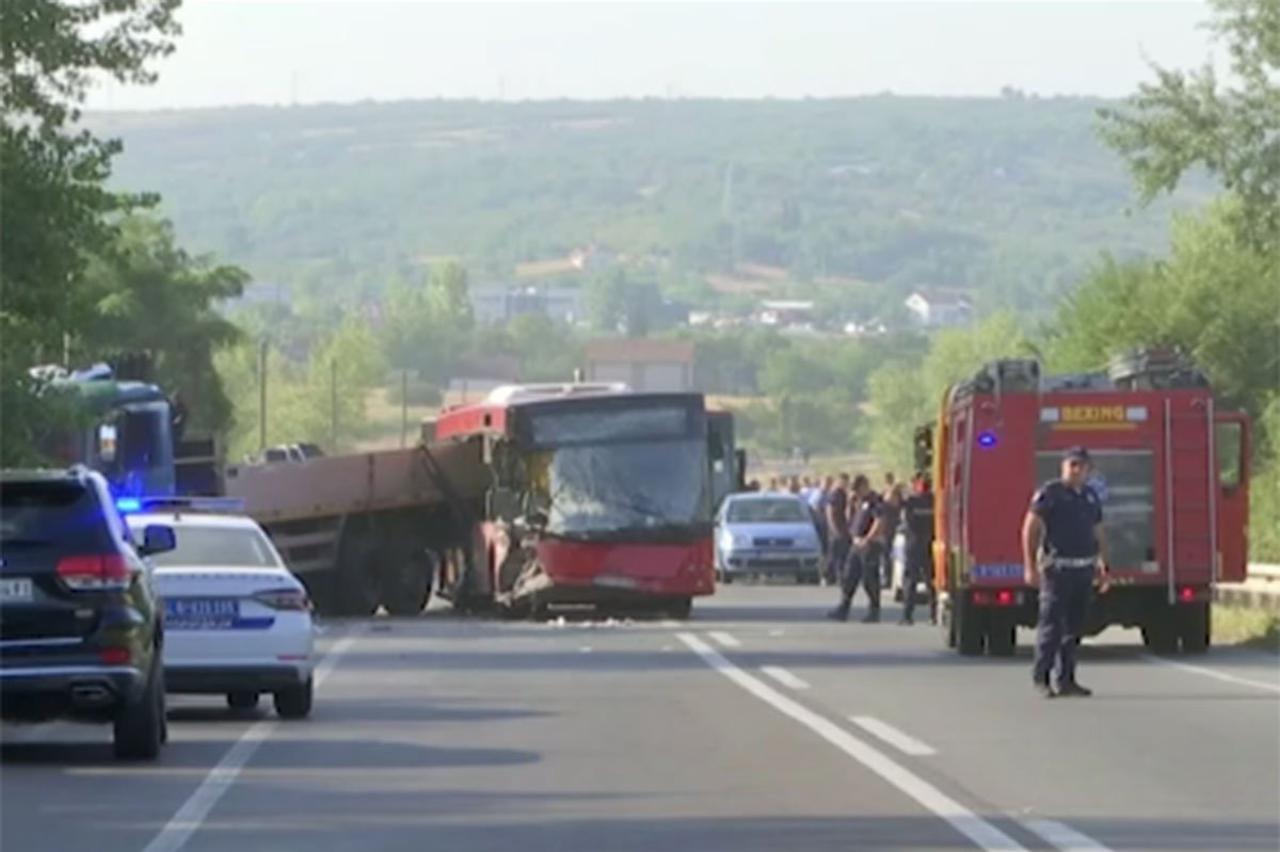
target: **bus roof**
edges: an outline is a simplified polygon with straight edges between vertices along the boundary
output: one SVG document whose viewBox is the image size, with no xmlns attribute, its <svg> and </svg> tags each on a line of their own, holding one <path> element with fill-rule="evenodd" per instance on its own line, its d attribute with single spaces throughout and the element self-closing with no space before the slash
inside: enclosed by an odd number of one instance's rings
<svg viewBox="0 0 1280 852">
<path fill-rule="evenodd" d="M 476 434 L 511 434 L 512 421 L 509 412 L 550 408 L 589 406 L 603 402 L 612 406 L 625 405 L 624 399 L 640 404 L 703 401 L 703 394 L 695 392 L 633 392 L 623 383 L 579 383 L 559 385 L 516 385 L 497 388 L 481 402 L 460 405 L 442 412 L 435 424 L 435 439 L 461 438 Z"/>
</svg>

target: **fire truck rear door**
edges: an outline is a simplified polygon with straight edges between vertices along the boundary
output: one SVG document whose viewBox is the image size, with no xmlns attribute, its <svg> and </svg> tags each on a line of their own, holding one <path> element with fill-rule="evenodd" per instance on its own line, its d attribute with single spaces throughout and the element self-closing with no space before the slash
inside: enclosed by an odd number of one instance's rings
<svg viewBox="0 0 1280 852">
<path fill-rule="evenodd" d="M 1242 582 L 1246 579 L 1248 558 L 1246 528 L 1249 511 L 1248 465 L 1250 438 L 1247 419 L 1243 414 L 1235 412 L 1216 413 L 1215 439 L 1218 468 L 1217 543 L 1221 561 L 1219 579 L 1223 582 Z"/>
</svg>

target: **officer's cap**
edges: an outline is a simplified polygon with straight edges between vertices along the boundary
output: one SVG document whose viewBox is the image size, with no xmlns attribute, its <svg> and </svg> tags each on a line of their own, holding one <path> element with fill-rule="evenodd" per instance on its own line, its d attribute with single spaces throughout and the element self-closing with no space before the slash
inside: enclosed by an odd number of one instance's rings
<svg viewBox="0 0 1280 852">
<path fill-rule="evenodd" d="M 1079 461 L 1086 464 L 1090 462 L 1090 457 L 1087 448 L 1078 445 L 1068 448 L 1063 455 L 1063 460 Z"/>
</svg>

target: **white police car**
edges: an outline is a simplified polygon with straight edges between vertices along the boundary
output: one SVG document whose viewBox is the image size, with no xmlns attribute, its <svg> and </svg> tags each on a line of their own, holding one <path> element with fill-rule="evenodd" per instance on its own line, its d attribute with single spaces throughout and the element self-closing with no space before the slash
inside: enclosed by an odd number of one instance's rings
<svg viewBox="0 0 1280 852">
<path fill-rule="evenodd" d="M 285 719 L 302 718 L 311 713 L 314 628 L 310 602 L 304 586 L 288 569 L 262 528 L 249 517 L 192 511 L 179 499 L 126 516 L 131 529 L 140 534 L 148 525 L 163 524 L 175 530 L 176 548 L 170 552 L 153 556 L 154 583 L 164 603 L 164 667 L 168 693 L 225 694 L 230 708 L 244 710 L 256 707 L 261 693 L 272 693 L 276 712 Z"/>
</svg>

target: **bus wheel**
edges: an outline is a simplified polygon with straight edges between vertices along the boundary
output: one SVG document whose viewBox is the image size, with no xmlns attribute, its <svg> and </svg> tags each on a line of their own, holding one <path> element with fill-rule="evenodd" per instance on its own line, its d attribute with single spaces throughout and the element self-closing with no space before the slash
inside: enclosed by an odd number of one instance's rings
<svg viewBox="0 0 1280 852">
<path fill-rule="evenodd" d="M 1181 607 L 1178 612 L 1178 630 L 1182 651 L 1186 654 L 1198 654 L 1207 652 L 1210 644 L 1210 604 L 1206 602 Z"/>
<path fill-rule="evenodd" d="M 992 614 L 989 619 L 986 641 L 988 653 L 992 656 L 1013 656 L 1016 649 L 1016 623 L 1010 618 Z"/>
<path fill-rule="evenodd" d="M 1176 653 L 1178 640 L 1177 627 L 1172 617 L 1173 613 L 1171 609 L 1162 606 L 1149 614 L 1146 621 L 1141 628 L 1144 644 L 1150 652 L 1161 655 L 1168 655 Z"/>
<path fill-rule="evenodd" d="M 685 620 L 690 617 L 692 608 L 692 598 L 687 597 L 677 599 L 665 607 L 669 617 L 680 620 Z"/>
<path fill-rule="evenodd" d="M 984 649 L 985 632 L 983 628 L 982 611 L 968 603 L 962 595 L 953 602 L 953 616 L 955 621 L 956 643 L 958 652 L 963 656 L 980 656 Z"/>
</svg>

